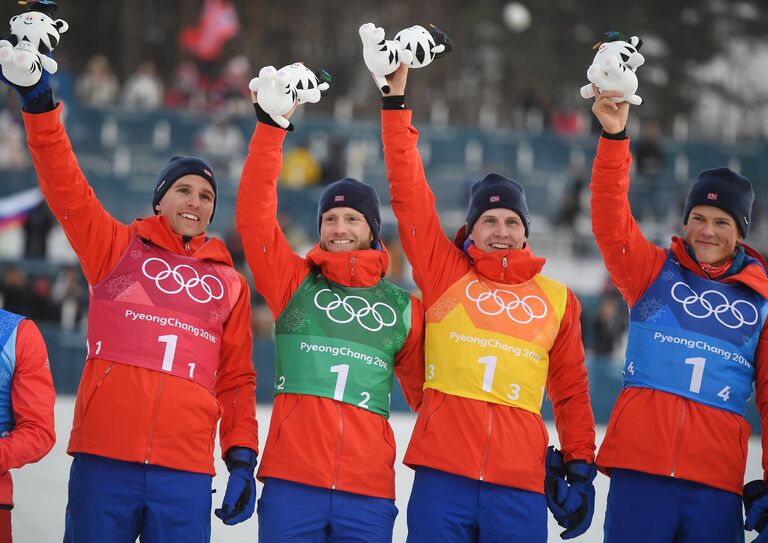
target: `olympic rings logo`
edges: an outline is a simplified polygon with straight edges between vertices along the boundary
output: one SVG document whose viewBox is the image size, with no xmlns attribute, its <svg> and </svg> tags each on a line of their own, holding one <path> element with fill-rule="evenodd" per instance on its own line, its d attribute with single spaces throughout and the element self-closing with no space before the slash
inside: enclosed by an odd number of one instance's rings
<svg viewBox="0 0 768 543">
<path fill-rule="evenodd" d="M 736 329 L 744 325 L 753 325 L 757 323 L 759 318 L 759 312 L 753 304 L 745 300 L 737 300 L 733 303 L 721 292 L 714 290 L 707 290 L 699 295 L 691 286 L 678 280 L 671 289 L 672 298 L 683 305 L 683 308 L 688 315 L 694 318 L 701 319 L 714 315 L 718 322 L 727 328 Z M 729 320 L 737 321 L 733 324 L 725 321 L 721 315 L 730 315 Z M 680 292 L 677 287 L 682 287 L 683 298 L 679 297 Z"/>
<path fill-rule="evenodd" d="M 465 291 L 467 298 L 475 303 L 478 310 L 485 315 L 494 316 L 505 312 L 512 321 L 519 324 L 527 324 L 536 319 L 543 319 L 548 313 L 547 305 L 543 299 L 534 295 L 528 295 L 521 298 L 514 292 L 502 289 L 491 290 L 487 288 L 476 297 L 472 295 L 471 290 L 472 286 L 481 281 L 475 280 L 467 285 Z M 502 294 L 508 295 L 513 299 L 506 302 Z M 484 304 L 488 300 L 492 300 L 491 308 L 485 309 L 490 304 Z M 525 316 L 516 317 L 513 313 L 517 310 L 518 316 L 522 312 Z"/>
<path fill-rule="evenodd" d="M 349 295 L 342 298 L 337 294 L 326 288 L 317 292 L 314 297 L 314 303 L 317 308 L 325 312 L 328 318 L 335 323 L 346 324 L 356 319 L 359 325 L 369 331 L 376 332 L 385 327 L 393 327 L 397 321 L 397 312 L 390 306 L 382 302 L 377 302 L 372 305 L 364 298 L 359 296 Z M 333 297 L 325 303 L 321 306 L 320 296 L 324 293 L 330 293 Z M 365 317 L 371 317 L 364 321 Z"/>
<path fill-rule="evenodd" d="M 185 264 L 179 264 L 173 268 L 161 258 L 151 257 L 142 264 L 142 271 L 145 277 L 154 281 L 158 290 L 171 295 L 179 294 L 184 289 L 191 300 L 202 304 L 214 300 L 220 300 L 224 295 L 224 286 L 218 278 L 207 273 L 201 277 L 193 267 Z M 149 263 L 155 261 L 162 265 L 162 269 L 153 275 L 147 271 Z M 188 270 L 192 273 L 182 274 L 182 270 Z"/>
</svg>

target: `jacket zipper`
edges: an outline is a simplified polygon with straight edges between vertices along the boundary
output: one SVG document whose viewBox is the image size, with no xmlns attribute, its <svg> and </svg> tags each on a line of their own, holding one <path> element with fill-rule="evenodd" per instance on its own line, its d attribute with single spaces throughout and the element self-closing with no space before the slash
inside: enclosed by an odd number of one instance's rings
<svg viewBox="0 0 768 543">
<path fill-rule="evenodd" d="M 488 403 L 486 403 L 487 415 L 487 431 L 480 468 L 480 475 L 479 477 L 480 481 L 484 481 L 485 470 L 489 454 L 490 445 L 492 430 L 492 406 Z"/>
<path fill-rule="evenodd" d="M 112 370 L 113 365 L 109 365 L 103 373 L 98 382 L 96 386 L 88 398 L 86 403 L 84 407 L 84 413 L 87 412 L 89 406 L 98 389 L 101 387 L 103 382 L 106 377 Z"/>
<path fill-rule="evenodd" d="M 341 454 L 343 433 L 344 429 L 342 411 L 342 404 L 338 402 L 336 404 L 338 416 L 338 427 L 339 433 L 336 448 L 335 463 L 333 472 L 332 489 L 335 490 L 341 461 Z"/>
<path fill-rule="evenodd" d="M 149 464 L 149 461 L 151 449 L 151 445 L 157 422 L 159 405 L 162 394 L 162 392 L 164 381 L 164 375 L 160 373 L 157 390 L 148 436 L 145 460 L 144 464 Z"/>
<path fill-rule="evenodd" d="M 506 256 L 502 256 L 502 267 L 501 280 L 503 281 L 505 278 L 505 271 L 508 266 L 508 261 Z"/>
<path fill-rule="evenodd" d="M 680 449 L 681 448 L 682 436 L 686 415 L 686 405 L 685 400 L 681 400 L 680 421 L 678 430 L 676 446 L 675 446 L 671 469 L 670 474 L 671 477 L 676 477 L 676 471 Z"/>
<path fill-rule="evenodd" d="M 354 256 L 350 256 L 350 262 L 351 272 L 351 276 L 354 277 L 355 273 L 355 258 Z"/>
<path fill-rule="evenodd" d="M 185 242 L 184 247 L 185 250 L 188 254 L 190 251 L 190 247 L 189 242 Z"/>
</svg>

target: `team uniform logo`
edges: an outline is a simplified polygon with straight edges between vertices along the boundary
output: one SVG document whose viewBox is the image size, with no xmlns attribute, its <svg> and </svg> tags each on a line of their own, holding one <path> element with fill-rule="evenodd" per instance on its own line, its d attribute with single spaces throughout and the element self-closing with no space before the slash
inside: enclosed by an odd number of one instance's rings
<svg viewBox="0 0 768 543">
<path fill-rule="evenodd" d="M 360 326 L 371 332 L 377 332 L 386 327 L 393 327 L 397 321 L 397 313 L 391 306 L 383 302 L 376 302 L 371 304 L 362 296 L 349 295 L 342 297 L 326 288 L 318 291 L 314 297 L 314 305 L 319 309 L 325 312 L 326 316 L 332 321 L 339 324 L 347 324 L 356 319 Z"/>
<path fill-rule="evenodd" d="M 745 300 L 737 300 L 733 303 L 721 292 L 714 290 L 707 290 L 699 294 L 689 285 L 679 280 L 672 286 L 671 295 L 674 300 L 682 305 L 685 312 L 690 316 L 697 319 L 703 319 L 714 316 L 717 321 L 724 326 L 731 329 L 736 329 L 746 325 L 755 325 L 759 319 L 759 312 L 753 304 Z"/>
<path fill-rule="evenodd" d="M 505 312 L 511 321 L 520 324 L 527 324 L 536 319 L 544 319 L 548 313 L 546 302 L 537 295 L 528 295 L 521 297 L 513 291 L 498 288 L 491 291 L 487 286 L 481 284 L 479 280 L 474 280 L 467 284 L 465 291 L 467 298 L 475 304 L 478 311 L 485 315 L 492 316 L 499 315 Z M 485 289 L 479 292 L 477 288 L 473 289 L 475 284 L 480 284 Z M 472 293 L 477 291 L 477 295 Z"/>
<path fill-rule="evenodd" d="M 155 257 L 150 257 L 142 264 L 142 273 L 149 279 L 154 281 L 156 286 L 160 291 L 170 295 L 179 294 L 182 290 L 186 291 L 187 296 L 194 301 L 201 304 L 207 303 L 213 300 L 219 300 L 223 298 L 225 292 L 223 283 L 215 276 L 206 274 L 201 277 L 193 267 L 185 264 L 180 264 L 172 268 L 165 260 Z M 160 264 L 150 266 L 153 261 Z"/>
</svg>

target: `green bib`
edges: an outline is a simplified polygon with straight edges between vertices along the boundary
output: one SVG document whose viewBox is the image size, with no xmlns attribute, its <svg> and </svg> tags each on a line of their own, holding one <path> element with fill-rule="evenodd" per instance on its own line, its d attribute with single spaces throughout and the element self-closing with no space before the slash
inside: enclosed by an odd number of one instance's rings
<svg viewBox="0 0 768 543">
<path fill-rule="evenodd" d="M 330 282 L 317 271 L 312 271 L 303 281 L 275 323 L 276 347 L 276 371 L 275 394 L 288 393 L 306 394 L 330 398 L 357 406 L 388 417 L 395 357 L 402 348 L 411 328 L 411 300 L 408 292 L 384 280 L 370 288 L 352 288 Z"/>
</svg>

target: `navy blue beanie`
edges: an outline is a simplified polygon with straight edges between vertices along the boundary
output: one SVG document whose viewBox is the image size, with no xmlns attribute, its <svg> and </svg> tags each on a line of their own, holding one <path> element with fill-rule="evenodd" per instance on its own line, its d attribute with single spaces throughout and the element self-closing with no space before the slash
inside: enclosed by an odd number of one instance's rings
<svg viewBox="0 0 768 543">
<path fill-rule="evenodd" d="M 684 213 L 684 223 L 686 225 L 692 208 L 699 205 L 714 206 L 730 214 L 734 219 L 744 239 L 748 236 L 751 220 L 751 213 L 755 195 L 751 182 L 746 178 L 724 167 L 702 171 L 688 193 Z"/>
<path fill-rule="evenodd" d="M 214 206 L 210 219 L 211 223 L 215 212 L 217 189 L 217 183 L 211 167 L 206 161 L 197 157 L 174 156 L 162 170 L 156 175 L 156 185 L 153 194 L 152 207 L 155 214 L 158 214 L 156 206 L 174 182 L 186 175 L 196 175 L 201 177 L 211 184 L 214 194 Z"/>
<path fill-rule="evenodd" d="M 517 182 L 496 173 L 490 173 L 471 187 L 470 200 L 466 220 L 466 234 L 470 234 L 475 223 L 482 213 L 490 209 L 503 208 L 516 212 L 522 220 L 525 230 L 525 236 L 528 237 L 530 219 L 523 187 Z"/>
<path fill-rule="evenodd" d="M 373 187 L 351 178 L 343 178 L 327 186 L 322 192 L 318 206 L 318 233 L 322 222 L 322 214 L 330 209 L 340 207 L 349 207 L 361 213 L 365 218 L 371 230 L 374 242 L 378 239 L 381 225 L 379 197 Z"/>
</svg>

